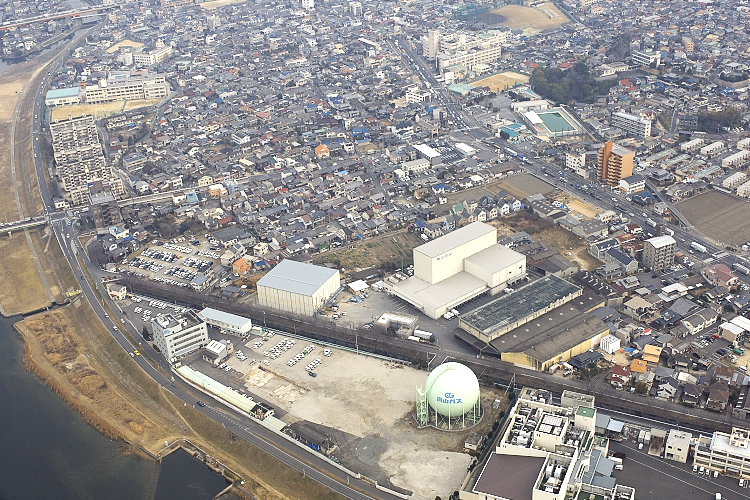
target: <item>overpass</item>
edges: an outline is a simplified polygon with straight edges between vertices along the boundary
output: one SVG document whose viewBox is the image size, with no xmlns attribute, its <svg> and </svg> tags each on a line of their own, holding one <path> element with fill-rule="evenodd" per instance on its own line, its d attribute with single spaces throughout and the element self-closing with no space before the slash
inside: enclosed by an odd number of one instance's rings
<svg viewBox="0 0 750 500">
<path fill-rule="evenodd" d="M 41 217 L 33 217 L 23 220 L 0 224 L 0 234 L 10 234 L 14 231 L 22 230 L 47 225 L 49 221 L 45 215 Z"/>
<path fill-rule="evenodd" d="M 15 21 L 7 21 L 0 24 L 0 31 L 5 31 L 32 24 L 41 22 L 45 22 L 59 19 L 83 17 L 100 13 L 109 10 L 119 8 L 120 5 L 112 4 L 110 5 L 103 5 L 80 9 L 74 9 L 51 14 L 46 14 L 32 17 Z"/>
</svg>

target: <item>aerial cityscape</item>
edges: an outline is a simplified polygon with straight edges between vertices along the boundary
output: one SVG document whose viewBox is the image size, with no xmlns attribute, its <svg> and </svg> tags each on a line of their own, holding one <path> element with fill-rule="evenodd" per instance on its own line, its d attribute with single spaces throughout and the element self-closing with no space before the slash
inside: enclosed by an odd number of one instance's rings
<svg viewBox="0 0 750 500">
<path fill-rule="evenodd" d="M 0 498 L 245 499 L 581 500 L 750 499 L 750 2 L 746 0 L 655 1 L 567 0 L 384 1 L 334 0 L 0 0 L 0 180 L 8 187 L 0 192 L 0 405 L 7 438 L 0 448 Z"/>
</svg>

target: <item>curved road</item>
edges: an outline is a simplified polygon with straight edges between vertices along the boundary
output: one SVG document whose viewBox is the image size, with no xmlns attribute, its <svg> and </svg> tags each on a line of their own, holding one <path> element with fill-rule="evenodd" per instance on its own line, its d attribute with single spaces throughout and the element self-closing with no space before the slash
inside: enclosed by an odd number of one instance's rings
<svg viewBox="0 0 750 500">
<path fill-rule="evenodd" d="M 77 256 L 82 251 L 73 218 L 62 212 L 56 212 L 46 180 L 45 150 L 39 146 L 43 132 L 42 113 L 43 109 L 43 96 L 54 72 L 60 67 L 71 50 L 86 33 L 76 36 L 59 55 L 55 56 L 49 66 L 26 86 L 34 91 L 24 93 L 17 105 L 17 110 L 33 109 L 34 164 L 46 213 L 50 214 L 50 224 L 81 289 L 88 299 L 97 315 L 123 349 L 130 353 L 138 348 L 130 338 L 121 331 L 122 325 L 113 320 L 100 302 L 95 290 L 85 278 Z M 375 488 L 371 483 L 351 476 L 317 457 L 314 451 L 306 452 L 263 426 L 238 415 L 232 410 L 221 406 L 217 408 L 196 406 L 197 410 L 220 423 L 230 431 L 284 463 L 334 491 L 350 499 L 363 500 L 374 498 L 390 500 L 398 498 Z M 193 389 L 174 381 L 165 360 L 163 366 L 155 365 L 144 356 L 134 356 L 133 360 L 155 381 L 187 404 L 193 405 L 199 397 Z M 100 283 L 96 283 L 103 298 L 107 292 Z M 140 332 L 133 331 L 134 338 L 140 338 Z"/>
</svg>

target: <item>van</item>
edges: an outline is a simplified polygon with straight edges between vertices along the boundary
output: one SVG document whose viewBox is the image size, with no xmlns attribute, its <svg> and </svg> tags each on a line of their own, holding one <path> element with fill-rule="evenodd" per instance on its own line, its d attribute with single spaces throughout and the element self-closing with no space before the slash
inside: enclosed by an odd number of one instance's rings
<svg viewBox="0 0 750 500">
<path fill-rule="evenodd" d="M 624 468 L 622 464 L 616 464 L 614 467 L 615 470 L 623 470 L 623 468 Z"/>
</svg>

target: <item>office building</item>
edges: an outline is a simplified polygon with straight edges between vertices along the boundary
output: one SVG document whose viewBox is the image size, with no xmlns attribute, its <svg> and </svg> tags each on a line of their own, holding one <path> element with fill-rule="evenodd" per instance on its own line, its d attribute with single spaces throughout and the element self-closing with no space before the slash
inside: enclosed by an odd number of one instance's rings
<svg viewBox="0 0 750 500">
<path fill-rule="evenodd" d="M 480 222 L 475 222 L 413 249 L 414 275 L 406 280 L 386 283 L 388 291 L 410 303 L 433 319 L 438 318 L 450 310 L 485 292 L 496 294 L 511 284 L 526 277 L 526 256 L 497 243 L 497 230 L 490 225 Z"/>
<path fill-rule="evenodd" d="M 174 363 L 183 357 L 196 351 L 208 345 L 210 341 L 206 322 L 202 320 L 192 311 L 188 311 L 179 315 L 165 314 L 158 314 L 151 322 L 154 342 L 160 351 L 170 363 Z"/>
<path fill-rule="evenodd" d="M 635 488 L 618 485 L 614 476 L 615 462 L 605 457 L 607 439 L 595 437 L 597 412 L 593 404 L 581 404 L 587 398 L 571 398 L 572 406 L 553 405 L 548 391 L 523 388 L 507 418 L 508 424 L 485 463 L 475 468 L 464 481 L 466 485 L 459 493 L 460 500 L 557 500 L 572 499 L 631 500 L 635 499 Z"/>
<path fill-rule="evenodd" d="M 649 119 L 622 112 L 615 112 L 612 116 L 612 124 L 617 127 L 623 130 L 628 136 L 640 138 L 647 138 L 651 136 L 652 123 Z"/>
<path fill-rule="evenodd" d="M 289 313 L 306 316 L 313 316 L 340 288 L 340 275 L 339 270 L 285 259 L 278 264 L 257 283 L 258 302 L 261 306 Z"/>
<path fill-rule="evenodd" d="M 211 308 L 205 308 L 198 313 L 198 317 L 210 325 L 220 329 L 224 333 L 239 335 L 244 337 L 248 335 L 252 327 L 252 321 L 248 318 Z"/>
<path fill-rule="evenodd" d="M 676 242 L 672 236 L 664 235 L 651 238 L 644 241 L 643 254 L 643 266 L 654 271 L 666 269 L 673 266 L 676 247 Z"/>
<path fill-rule="evenodd" d="M 489 65 L 499 60 L 502 54 L 502 45 L 509 42 L 510 30 L 492 30 L 478 34 L 470 33 L 454 33 L 444 34 L 437 30 L 430 30 L 422 40 L 422 51 L 425 58 L 437 61 L 437 68 L 444 73 L 449 67 L 459 65 L 465 66 L 469 71 L 478 65 Z"/>
<path fill-rule="evenodd" d="M 713 471 L 746 479 L 750 479 L 750 430 L 741 428 L 733 427 L 730 434 L 717 431 L 711 436 L 700 436 L 697 441 L 694 452 L 693 465 L 703 467 Z"/>
<path fill-rule="evenodd" d="M 597 176 L 599 181 L 604 182 L 614 187 L 618 186 L 621 180 L 632 175 L 633 173 L 635 154 L 634 152 L 612 142 L 606 142 L 599 152 L 597 167 Z"/>
</svg>

